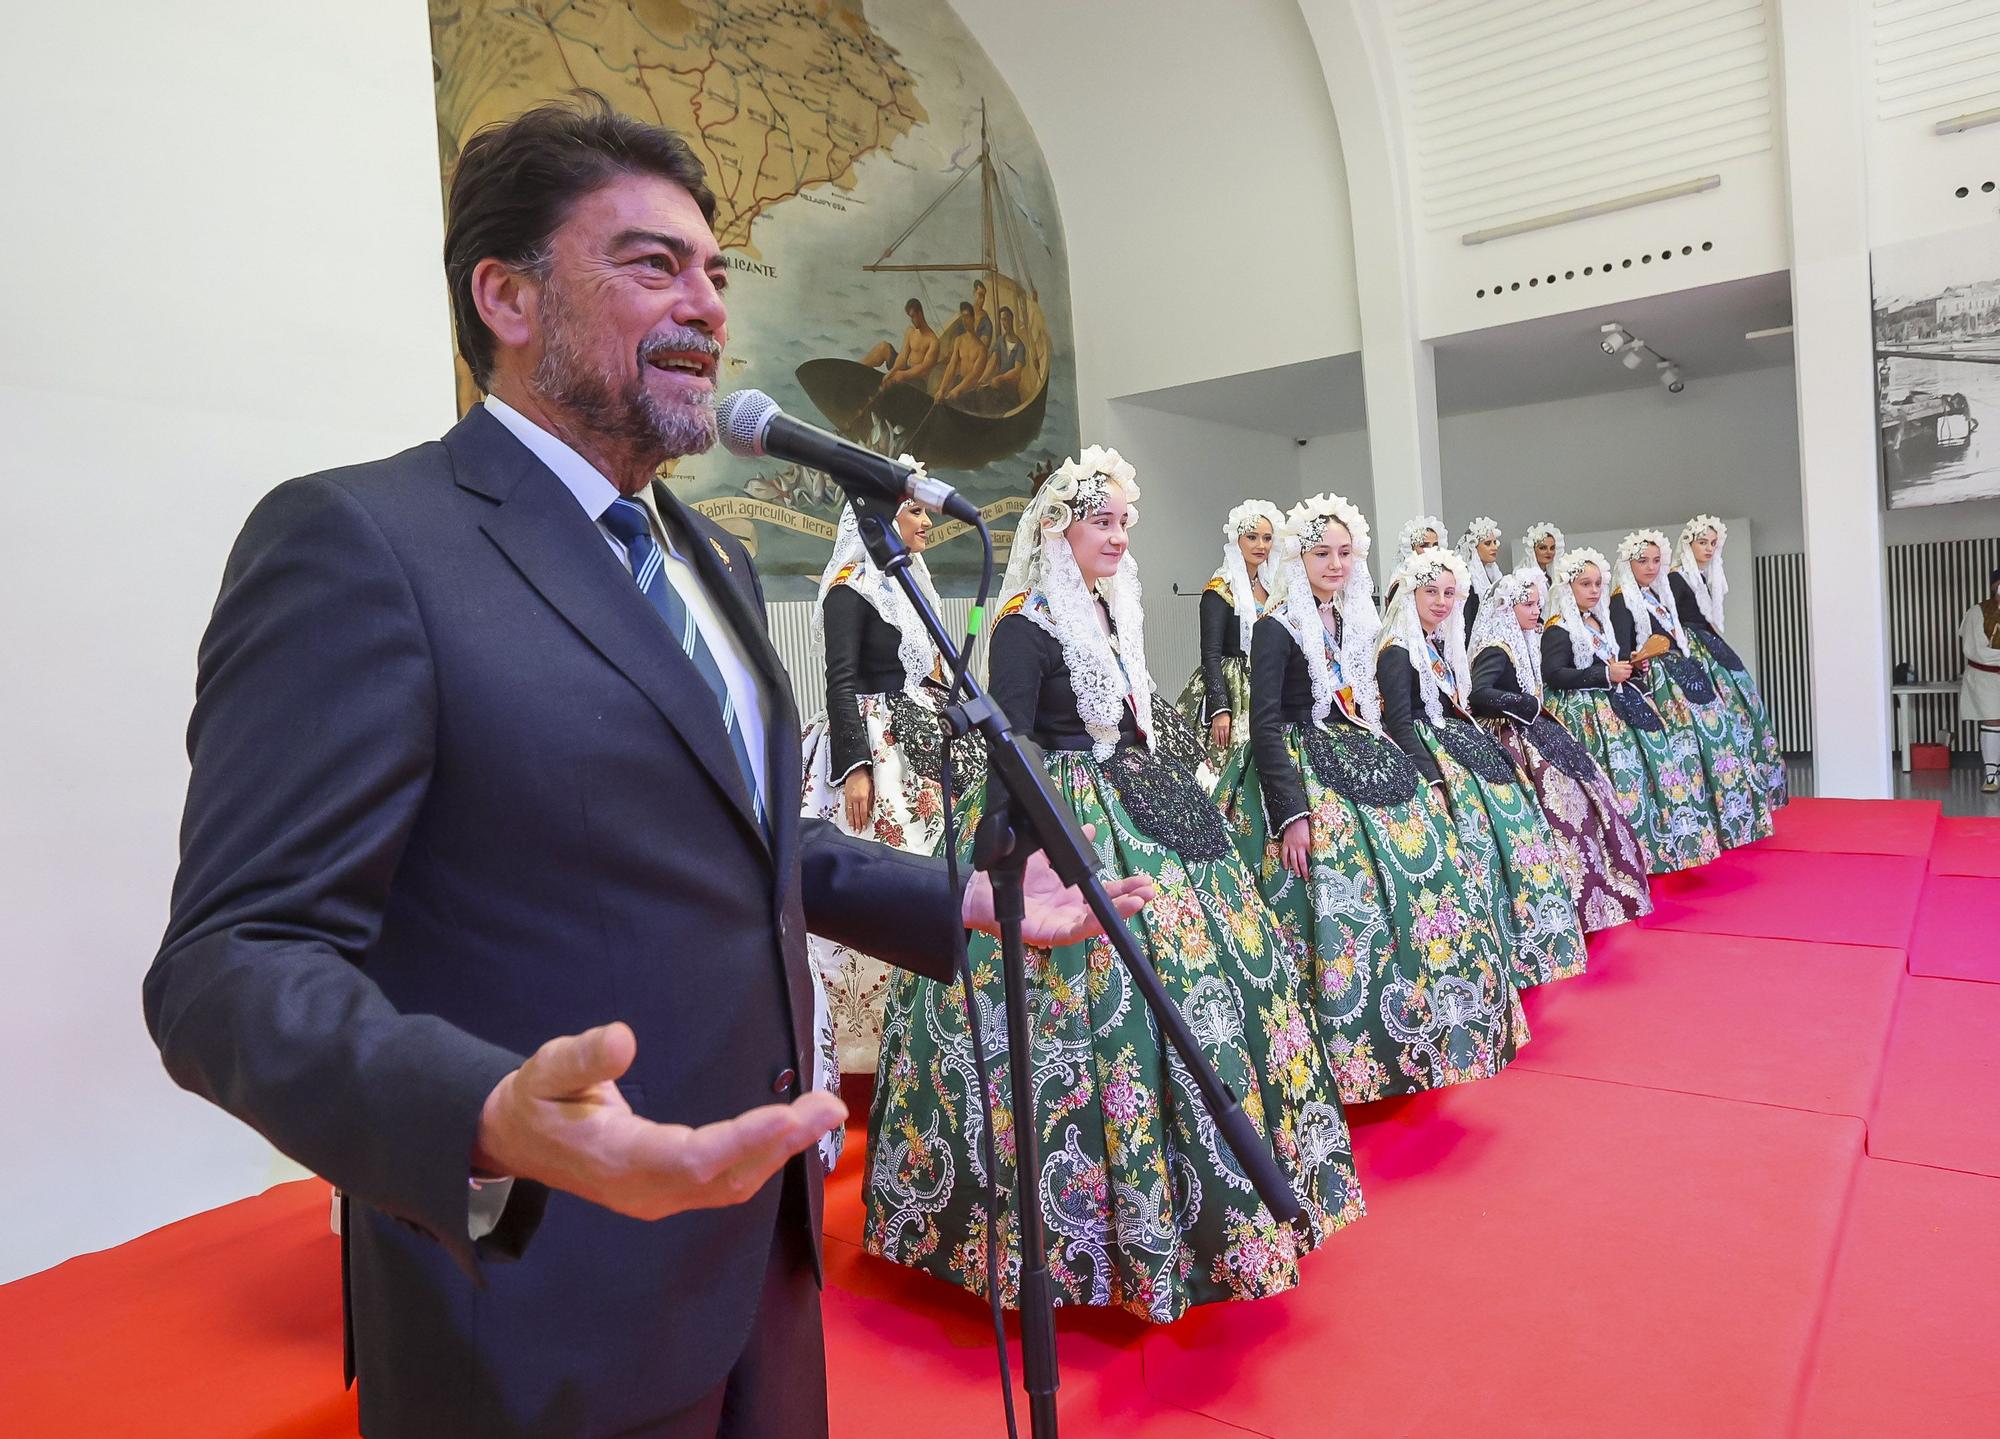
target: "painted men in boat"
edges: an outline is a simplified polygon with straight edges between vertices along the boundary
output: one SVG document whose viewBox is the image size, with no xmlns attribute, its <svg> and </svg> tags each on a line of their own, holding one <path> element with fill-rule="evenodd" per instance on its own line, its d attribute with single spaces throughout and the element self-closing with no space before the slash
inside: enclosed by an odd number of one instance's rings
<svg viewBox="0 0 2000 1439">
<path fill-rule="evenodd" d="M 905 312 L 910 322 L 899 353 L 887 340 L 878 343 L 864 357 L 862 363 L 873 369 L 886 364 L 890 367 L 881 384 L 882 390 L 899 383 L 921 385 L 937 362 L 940 348 L 939 338 L 929 324 L 919 299 L 913 297 L 906 302 Z"/>
</svg>

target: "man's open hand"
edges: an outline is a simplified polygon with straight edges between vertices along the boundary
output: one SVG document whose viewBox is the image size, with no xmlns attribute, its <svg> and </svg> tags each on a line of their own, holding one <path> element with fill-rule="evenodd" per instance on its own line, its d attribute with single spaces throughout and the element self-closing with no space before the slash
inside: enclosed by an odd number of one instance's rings
<svg viewBox="0 0 2000 1439">
<path fill-rule="evenodd" d="M 831 1094 L 815 1089 L 789 1104 L 764 1105 L 730 1119 L 695 1128 L 652 1122 L 634 1114 L 615 1084 L 636 1056 L 636 1039 L 628 1025 L 616 1022 L 580 1034 L 552 1039 L 492 1089 L 483 1106 L 473 1168 L 540 1182 L 635 1218 L 657 1219 L 686 1210 L 727 1206 L 747 1201 L 789 1160 L 845 1120 L 845 1106 Z"/>
</svg>

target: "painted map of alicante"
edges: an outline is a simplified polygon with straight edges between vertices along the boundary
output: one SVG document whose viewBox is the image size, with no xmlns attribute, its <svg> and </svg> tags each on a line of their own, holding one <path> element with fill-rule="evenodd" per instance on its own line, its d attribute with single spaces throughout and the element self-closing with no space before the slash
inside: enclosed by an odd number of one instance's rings
<svg viewBox="0 0 2000 1439">
<path fill-rule="evenodd" d="M 723 389 L 762 388 L 789 411 L 888 453 L 910 452 L 979 501 L 1003 539 L 1038 469 L 1075 451 L 1077 439 L 1066 259 L 1053 191 L 1037 145 L 1012 96 L 954 13 L 932 0 L 675 0 L 430 0 L 441 157 L 447 177 L 464 140 L 480 127 L 585 86 L 625 112 L 683 133 L 703 160 L 718 198 L 716 232 L 736 272 Z M 669 479 L 678 491 L 753 545 L 775 598 L 808 596 L 831 542 L 839 495 L 824 478 L 780 463 L 739 461 L 717 452 L 679 462 Z M 939 527 L 930 562 L 945 590 L 965 589 L 978 557 L 956 525 Z"/>
</svg>

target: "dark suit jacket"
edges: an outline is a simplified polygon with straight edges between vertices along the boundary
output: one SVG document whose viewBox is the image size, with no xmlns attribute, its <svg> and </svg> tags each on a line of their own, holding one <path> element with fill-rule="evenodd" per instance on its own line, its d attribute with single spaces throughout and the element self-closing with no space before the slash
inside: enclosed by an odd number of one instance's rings
<svg viewBox="0 0 2000 1439">
<path fill-rule="evenodd" d="M 482 408 L 443 438 L 384 461 L 287 482 L 257 506 L 232 553 L 201 655 L 189 742 L 192 770 L 170 926 L 145 984 L 146 1017 L 174 1079 L 243 1119 L 350 1196 L 347 1267 L 363 1429 L 369 1436 L 594 1436 L 638 1431 L 713 1387 L 742 1348 L 779 1223 L 818 1225 L 819 1166 L 798 1160 L 747 1204 L 642 1223 L 526 1182 L 517 1185 L 498 1233 L 468 1241 L 468 1163 L 483 1099 L 498 1080 L 546 1039 L 622 1018 L 637 1031 L 638 1059 L 620 1088 L 641 1115 L 698 1126 L 798 1092 L 812 1052 L 806 929 L 947 978 L 960 921 L 941 868 L 798 818 L 798 717 L 763 626 L 761 589 L 745 550 L 659 489 L 660 509 L 721 612 L 739 633 L 768 698 L 771 840 L 757 824 L 710 694 L 617 557 L 561 482 Z"/>
</svg>

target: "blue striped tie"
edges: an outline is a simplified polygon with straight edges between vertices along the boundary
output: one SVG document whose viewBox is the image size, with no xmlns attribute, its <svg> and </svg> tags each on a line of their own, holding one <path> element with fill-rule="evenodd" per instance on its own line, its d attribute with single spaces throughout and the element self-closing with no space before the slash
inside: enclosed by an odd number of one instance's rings
<svg viewBox="0 0 2000 1439">
<path fill-rule="evenodd" d="M 688 611 L 686 603 L 664 572 L 664 553 L 655 540 L 647 511 L 641 503 L 623 497 L 614 499 L 601 520 L 625 548 L 636 583 L 663 618 L 683 652 L 694 665 L 719 706 L 721 718 L 759 822 L 768 831 L 768 818 L 734 703 L 716 659 Z"/>
</svg>

